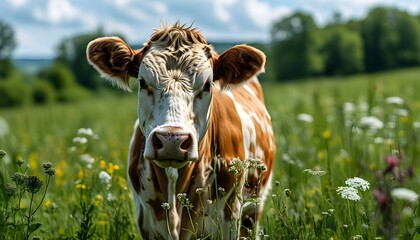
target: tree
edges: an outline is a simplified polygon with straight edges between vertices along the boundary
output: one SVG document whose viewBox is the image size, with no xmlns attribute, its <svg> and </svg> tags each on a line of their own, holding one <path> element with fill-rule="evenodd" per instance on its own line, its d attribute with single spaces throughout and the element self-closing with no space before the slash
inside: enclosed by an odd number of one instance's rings
<svg viewBox="0 0 420 240">
<path fill-rule="evenodd" d="M 62 40 L 58 46 L 57 51 L 58 52 L 55 60 L 64 64 L 67 65 L 74 74 L 78 83 L 83 86 L 89 89 L 96 90 L 102 86 L 102 81 L 95 70 L 87 63 L 86 56 L 86 48 L 89 42 L 94 39 L 100 37 L 104 36 L 103 30 L 99 29 L 95 33 L 83 34 L 78 35 Z"/>
<path fill-rule="evenodd" d="M 356 32 L 349 30 L 343 26 L 338 25 L 334 25 L 323 30 L 324 42 L 321 49 L 324 59 L 324 74 L 329 75 L 343 75 L 356 73 L 362 71 L 364 66 L 364 62 L 363 42 L 360 35 Z"/>
<path fill-rule="evenodd" d="M 2 59 L 9 58 L 16 46 L 16 42 L 13 28 L 8 24 L 0 20 L 0 59 Z"/>
<path fill-rule="evenodd" d="M 10 76 L 14 69 L 13 63 L 10 59 L 10 57 L 12 53 L 16 46 L 16 42 L 13 28 L 8 24 L 0 20 L 0 79 L 5 79 Z"/>
<path fill-rule="evenodd" d="M 302 12 L 298 12 L 279 20 L 273 24 L 271 32 L 273 59 L 273 67 L 277 79 L 282 80 L 305 77 L 320 74 L 323 68 L 321 56 L 319 52 L 319 47 L 318 28 L 311 15 Z"/>
<path fill-rule="evenodd" d="M 375 71 L 413 65 L 420 63 L 420 26 L 413 16 L 395 8 L 389 8 L 379 7 L 371 10 L 362 24 L 362 36 L 364 41 L 365 57 L 365 66 L 367 71 Z"/>
</svg>

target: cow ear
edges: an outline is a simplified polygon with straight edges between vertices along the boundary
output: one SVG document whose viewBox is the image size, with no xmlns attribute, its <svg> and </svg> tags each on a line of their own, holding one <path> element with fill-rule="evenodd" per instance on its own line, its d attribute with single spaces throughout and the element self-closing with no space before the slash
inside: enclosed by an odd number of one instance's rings
<svg viewBox="0 0 420 240">
<path fill-rule="evenodd" d="M 220 80 L 220 84 L 222 89 L 232 86 L 245 83 L 248 80 L 258 74 L 264 71 L 265 62 L 266 58 L 263 52 L 253 47 L 245 45 L 238 45 L 231 48 L 223 53 L 216 59 L 214 67 L 214 80 Z"/>
<path fill-rule="evenodd" d="M 137 77 L 140 64 L 142 57 L 142 53 L 141 49 L 135 51 L 128 46 L 128 44 L 118 37 L 105 37 L 101 38 L 98 38 L 90 42 L 87 47 L 86 53 L 88 62 L 105 78 L 109 80 L 113 84 L 124 90 L 131 92 L 129 84 L 129 77 Z"/>
</svg>

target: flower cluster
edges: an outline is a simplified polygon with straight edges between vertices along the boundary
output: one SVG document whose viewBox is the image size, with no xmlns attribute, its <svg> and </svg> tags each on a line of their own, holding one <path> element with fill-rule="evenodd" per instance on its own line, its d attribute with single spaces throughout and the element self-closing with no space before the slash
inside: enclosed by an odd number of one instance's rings
<svg viewBox="0 0 420 240">
<path fill-rule="evenodd" d="M 370 189 L 370 185 L 369 182 L 361 178 L 355 177 L 354 178 L 350 178 L 345 181 L 346 186 L 342 186 L 338 187 L 336 191 L 341 197 L 341 198 L 353 201 L 359 201 L 362 199 L 359 195 L 358 190 L 365 191 Z"/>
</svg>

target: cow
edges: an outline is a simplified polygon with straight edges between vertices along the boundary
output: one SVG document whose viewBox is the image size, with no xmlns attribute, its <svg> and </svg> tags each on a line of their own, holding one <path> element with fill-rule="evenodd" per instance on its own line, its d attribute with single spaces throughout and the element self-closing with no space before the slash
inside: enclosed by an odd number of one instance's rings
<svg viewBox="0 0 420 240">
<path fill-rule="evenodd" d="M 87 58 L 89 63 L 105 78 L 118 87 L 128 91 L 131 90 L 129 78 L 134 76 L 138 81 L 138 114 L 129 148 L 127 172 L 135 202 L 136 219 L 141 237 L 145 239 L 193 239 L 199 238 L 232 239 L 248 235 L 251 229 L 258 227 L 264 204 L 270 188 L 276 148 L 271 120 L 264 103 L 262 89 L 256 76 L 264 70 L 265 56 L 259 49 L 246 45 L 237 45 L 218 55 L 199 30 L 191 26 L 182 25 L 178 22 L 171 26 L 164 24 L 154 32 L 141 49 L 134 50 L 119 37 L 104 37 L 93 40 L 87 45 Z"/>
</svg>

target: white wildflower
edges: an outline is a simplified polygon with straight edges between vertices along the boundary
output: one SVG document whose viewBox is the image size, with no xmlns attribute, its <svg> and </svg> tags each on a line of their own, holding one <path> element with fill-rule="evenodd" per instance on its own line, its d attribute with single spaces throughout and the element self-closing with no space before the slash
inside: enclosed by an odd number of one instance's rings
<svg viewBox="0 0 420 240">
<path fill-rule="evenodd" d="M 387 122 L 387 124 L 386 124 L 388 128 L 393 129 L 396 127 L 396 123 L 394 122 Z"/>
<path fill-rule="evenodd" d="M 79 129 L 78 129 L 77 133 L 79 134 L 77 135 L 82 135 L 93 136 L 93 134 L 94 134 L 92 129 L 90 128 L 81 128 Z"/>
<path fill-rule="evenodd" d="M 210 199 L 208 199 L 207 202 L 208 204 L 212 204 L 214 202 Z"/>
<path fill-rule="evenodd" d="M 412 190 L 405 188 L 394 188 L 391 192 L 391 196 L 396 199 L 411 201 L 413 202 L 418 200 L 419 196 L 417 193 Z"/>
<path fill-rule="evenodd" d="M 161 207 L 165 210 L 169 210 L 170 208 L 170 204 L 166 202 L 165 202 L 161 204 Z"/>
<path fill-rule="evenodd" d="M 306 169 L 302 171 L 305 173 L 310 174 L 314 176 L 322 176 L 326 174 L 326 172 L 321 170 L 314 170 L 310 169 Z"/>
<path fill-rule="evenodd" d="M 374 140 L 375 144 L 380 144 L 384 143 L 384 139 L 381 137 L 376 137 Z"/>
<path fill-rule="evenodd" d="M 107 195 L 107 199 L 108 201 L 112 201 L 116 200 L 116 198 L 112 193 L 108 193 Z"/>
<path fill-rule="evenodd" d="M 103 171 L 102 171 L 99 173 L 99 177 L 101 181 L 101 183 L 106 184 L 110 184 L 110 183 L 112 179 L 112 178 L 107 172 Z"/>
<path fill-rule="evenodd" d="M 368 103 L 364 102 L 359 103 L 359 106 L 358 106 L 361 112 L 368 112 L 366 111 L 370 108 L 369 107 Z"/>
<path fill-rule="evenodd" d="M 313 117 L 309 114 L 305 113 L 301 113 L 297 115 L 297 120 L 304 122 L 310 123 L 313 122 Z"/>
<path fill-rule="evenodd" d="M 420 122 L 416 121 L 417 122 L 413 122 L 413 127 L 416 128 L 420 128 Z"/>
<path fill-rule="evenodd" d="M 0 138 L 3 137 L 4 137 L 8 134 L 10 130 L 9 126 L 7 122 L 4 118 L 0 117 Z"/>
<path fill-rule="evenodd" d="M 361 198 L 358 194 L 358 190 L 352 187 L 347 187 L 339 186 L 336 191 L 341 197 L 341 198 L 353 201 L 360 201 L 361 199 Z"/>
<path fill-rule="evenodd" d="M 94 162 L 94 158 L 89 154 L 83 154 L 79 156 L 79 159 L 84 162 L 88 164 L 93 164 Z"/>
<path fill-rule="evenodd" d="M 394 114 L 395 114 L 399 116 L 405 117 L 409 116 L 409 111 L 406 109 L 396 109 L 394 110 Z"/>
<path fill-rule="evenodd" d="M 346 185 L 350 187 L 352 187 L 356 189 L 361 189 L 359 190 L 365 191 L 369 189 L 370 187 L 370 183 L 367 181 L 363 179 L 358 177 L 353 177 L 355 178 L 348 178 L 345 182 Z"/>
<path fill-rule="evenodd" d="M 384 125 L 383 122 L 376 117 L 372 116 L 365 116 L 360 119 L 359 122 L 360 127 L 367 129 L 370 129 L 375 130 L 383 128 Z"/>
<path fill-rule="evenodd" d="M 389 104 L 403 105 L 404 104 L 404 100 L 402 98 L 395 96 L 391 97 L 389 97 L 385 99 L 385 102 Z"/>
<path fill-rule="evenodd" d="M 204 189 L 202 188 L 197 188 L 196 190 L 196 194 L 200 194 L 204 192 Z"/>
<path fill-rule="evenodd" d="M 71 140 L 75 143 L 86 144 L 88 141 L 88 139 L 84 137 L 76 137 Z"/>
<path fill-rule="evenodd" d="M 353 103 L 349 102 L 345 102 L 343 105 L 343 111 L 348 114 L 349 114 L 353 113 L 355 108 Z"/>
</svg>

